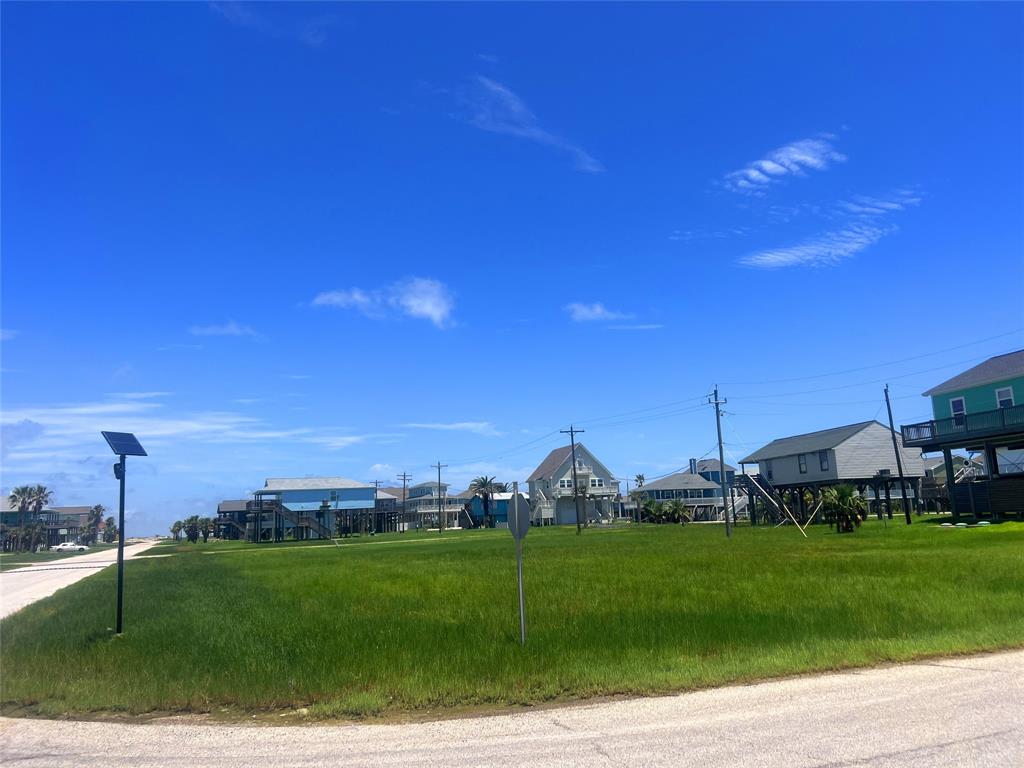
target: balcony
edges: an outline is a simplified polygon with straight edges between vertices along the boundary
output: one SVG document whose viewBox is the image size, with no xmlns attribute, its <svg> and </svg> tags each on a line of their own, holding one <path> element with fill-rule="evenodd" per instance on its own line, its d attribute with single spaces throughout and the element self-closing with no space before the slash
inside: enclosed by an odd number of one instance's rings
<svg viewBox="0 0 1024 768">
<path fill-rule="evenodd" d="M 932 449 L 944 444 L 950 446 L 975 439 L 983 439 L 1024 432 L 1024 404 L 990 411 L 963 414 L 948 418 L 901 426 L 901 433 L 904 447 Z"/>
</svg>

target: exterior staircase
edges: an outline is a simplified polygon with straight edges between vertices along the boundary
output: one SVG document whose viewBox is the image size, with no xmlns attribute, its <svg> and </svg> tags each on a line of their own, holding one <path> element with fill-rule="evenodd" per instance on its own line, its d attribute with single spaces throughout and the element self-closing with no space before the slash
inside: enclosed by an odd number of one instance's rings
<svg viewBox="0 0 1024 768">
<path fill-rule="evenodd" d="M 738 490 L 753 494 L 762 499 L 767 510 L 768 517 L 772 524 L 780 525 L 790 521 L 803 530 L 784 502 L 781 495 L 767 479 L 760 474 L 751 475 L 741 474 L 735 474 L 734 487 Z M 755 514 L 752 508 L 749 513 Z"/>
<path fill-rule="evenodd" d="M 293 523 L 294 526 L 308 529 L 318 534 L 320 538 L 331 539 L 334 533 L 314 517 L 298 512 L 293 511 L 276 501 L 264 501 L 257 505 L 255 512 L 258 518 L 260 514 L 278 514 Z"/>
</svg>

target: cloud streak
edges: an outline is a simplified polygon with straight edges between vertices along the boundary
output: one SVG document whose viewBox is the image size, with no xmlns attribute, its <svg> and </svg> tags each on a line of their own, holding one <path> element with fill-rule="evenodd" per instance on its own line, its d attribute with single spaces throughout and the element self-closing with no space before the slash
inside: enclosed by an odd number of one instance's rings
<svg viewBox="0 0 1024 768">
<path fill-rule="evenodd" d="M 480 435 L 489 436 L 500 436 L 505 433 L 498 431 L 492 423 L 487 421 L 481 421 L 479 422 L 430 423 L 408 423 L 400 425 L 402 428 L 468 432 Z"/>
<path fill-rule="evenodd" d="M 573 159 L 576 170 L 589 173 L 600 173 L 606 169 L 600 162 L 580 146 L 541 127 L 537 118 L 519 96 L 506 86 L 490 78 L 478 75 L 474 78 L 470 87 L 465 93 L 464 101 L 470 112 L 468 122 L 481 130 L 525 139 L 566 153 Z"/>
<path fill-rule="evenodd" d="M 233 320 L 222 324 L 200 325 L 193 326 L 189 328 L 189 333 L 196 336 L 218 336 L 241 337 L 258 337 L 259 335 L 252 327 L 240 324 Z"/>
<path fill-rule="evenodd" d="M 746 266 L 769 269 L 799 266 L 825 266 L 835 264 L 864 250 L 895 230 L 894 226 L 884 227 L 868 224 L 853 224 L 847 227 L 815 236 L 794 246 L 762 250 L 746 255 L 740 259 L 740 263 Z"/>
<path fill-rule="evenodd" d="M 419 277 L 410 277 L 392 284 L 382 289 L 372 290 L 353 288 L 320 292 L 311 302 L 314 307 L 332 307 L 355 310 L 370 318 L 379 319 L 396 313 L 410 318 L 426 320 L 439 328 L 447 328 L 453 324 L 454 294 L 448 286 L 436 279 Z"/>
<path fill-rule="evenodd" d="M 598 302 L 593 303 L 573 302 L 563 308 L 574 322 L 584 322 L 609 321 L 629 319 L 632 315 L 608 309 L 603 304 Z"/>
<path fill-rule="evenodd" d="M 799 140 L 773 150 L 760 159 L 752 162 L 740 169 L 726 174 L 724 181 L 725 188 L 734 192 L 762 197 L 771 186 L 790 176 L 805 176 L 808 170 L 824 171 L 833 163 L 844 162 L 848 158 L 833 147 L 832 142 L 834 138 L 831 134 L 823 134 L 817 137 Z"/>
</svg>

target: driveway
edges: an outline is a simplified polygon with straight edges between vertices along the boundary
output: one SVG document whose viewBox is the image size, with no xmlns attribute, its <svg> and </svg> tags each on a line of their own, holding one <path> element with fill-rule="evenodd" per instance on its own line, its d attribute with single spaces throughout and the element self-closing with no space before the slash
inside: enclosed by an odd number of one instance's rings
<svg viewBox="0 0 1024 768">
<path fill-rule="evenodd" d="M 0 762 L 11 766 L 202 766 L 239 768 L 342 765 L 433 766 L 456 768 L 472 766 L 662 766 L 820 768 L 864 766 L 922 768 L 950 766 L 1019 767 L 1024 765 L 1024 650 L 722 688 L 667 697 L 627 700 L 485 717 L 396 725 L 224 726 L 177 719 L 141 724 L 0 719 Z"/>
<path fill-rule="evenodd" d="M 116 563 L 117 557 L 116 550 L 107 549 L 15 569 L 0 573 L 0 619 L 28 605 L 107 567 Z M 126 560 L 154 546 L 156 541 L 125 545 Z"/>
</svg>

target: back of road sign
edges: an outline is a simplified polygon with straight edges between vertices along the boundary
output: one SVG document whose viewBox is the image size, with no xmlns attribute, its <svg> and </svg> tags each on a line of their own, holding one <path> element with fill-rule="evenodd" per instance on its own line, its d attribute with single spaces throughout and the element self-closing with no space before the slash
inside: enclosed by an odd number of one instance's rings
<svg viewBox="0 0 1024 768">
<path fill-rule="evenodd" d="M 514 538 L 518 541 L 522 540 L 526 536 L 530 526 L 530 510 L 528 501 L 518 492 L 514 492 L 508 503 L 508 527 Z"/>
</svg>

